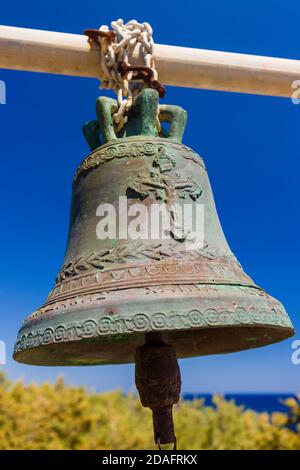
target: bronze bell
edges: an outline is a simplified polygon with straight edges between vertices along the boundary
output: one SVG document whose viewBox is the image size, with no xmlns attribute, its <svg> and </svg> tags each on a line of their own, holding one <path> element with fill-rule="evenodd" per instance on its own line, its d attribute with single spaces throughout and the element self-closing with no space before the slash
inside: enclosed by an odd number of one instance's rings
<svg viewBox="0 0 300 470">
<path fill-rule="evenodd" d="M 158 391 L 164 412 L 160 417 L 154 414 L 154 425 L 161 427 L 159 420 L 178 398 L 180 389 L 180 376 L 173 359 L 210 354 L 228 353 L 275 343 L 293 335 L 293 327 L 283 306 L 254 283 L 244 271 L 227 244 L 218 217 L 204 162 L 196 152 L 181 143 L 186 121 L 186 113 L 181 107 L 158 104 L 158 92 L 147 88 L 136 97 L 123 130 L 117 136 L 113 125 L 112 114 L 117 106 L 114 99 L 100 97 L 96 104 L 97 119 L 84 125 L 84 133 L 92 151 L 77 168 L 74 178 L 70 227 L 64 264 L 45 303 L 25 320 L 16 341 L 14 357 L 19 362 L 40 365 L 86 365 L 127 363 L 137 361 L 137 385 L 146 405 L 155 410 L 160 405 L 143 396 L 143 371 L 139 365 L 144 362 L 150 369 L 155 362 L 148 349 L 152 345 L 170 355 L 173 369 L 173 399 L 168 401 Z M 204 232 L 202 246 L 191 249 L 186 243 L 186 233 L 175 233 L 174 214 L 170 211 L 170 238 L 131 240 L 118 234 L 113 238 L 99 240 L 96 235 L 99 218 L 97 210 L 100 203 L 110 204 L 115 210 L 116 214 L 120 213 L 120 195 L 127 199 L 128 209 L 137 203 L 143 205 L 148 211 L 155 202 L 162 201 L 168 206 L 188 204 L 193 208 L 202 203 L 204 210 Z M 160 442 L 170 442 L 171 438 L 167 432 Z M 157 130 L 157 116 L 162 124 L 162 131 Z M 161 381 L 157 370 L 158 378 L 152 377 L 152 383 Z M 141 227 L 146 221 L 141 217 Z M 158 353 L 158 363 L 163 363 Z M 121 223 L 117 218 L 117 229 Z M 154 437 L 159 444 L 158 434 Z M 168 348 L 169 344 L 176 356 Z"/>
</svg>

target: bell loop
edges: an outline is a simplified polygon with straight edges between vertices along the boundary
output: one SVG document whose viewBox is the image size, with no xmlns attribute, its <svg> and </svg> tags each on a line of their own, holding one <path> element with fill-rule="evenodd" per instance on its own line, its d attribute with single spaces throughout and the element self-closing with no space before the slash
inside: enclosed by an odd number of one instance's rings
<svg viewBox="0 0 300 470">
<path fill-rule="evenodd" d="M 173 105 L 160 105 L 158 91 L 149 88 L 144 90 L 135 97 L 133 104 L 128 114 L 127 122 L 119 133 L 116 132 L 113 120 L 113 115 L 117 109 L 117 101 L 108 97 L 101 97 L 96 100 L 96 108 L 97 120 L 93 120 L 86 123 L 83 127 L 83 132 L 89 146 L 92 151 L 105 143 L 118 139 L 135 136 L 148 136 L 165 138 L 176 142 L 181 143 L 186 124 L 187 114 L 183 108 Z M 160 131 L 157 130 L 157 115 L 159 118 L 161 126 Z M 169 127 L 167 130 L 165 124 Z"/>
</svg>

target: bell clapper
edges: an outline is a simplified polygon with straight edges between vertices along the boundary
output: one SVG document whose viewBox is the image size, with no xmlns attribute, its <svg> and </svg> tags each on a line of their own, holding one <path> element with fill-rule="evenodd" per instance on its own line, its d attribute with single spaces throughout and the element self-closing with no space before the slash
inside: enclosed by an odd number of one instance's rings
<svg viewBox="0 0 300 470">
<path fill-rule="evenodd" d="M 154 332 L 145 334 L 145 344 L 136 350 L 135 361 L 135 381 L 140 397 L 142 405 L 151 409 L 153 414 L 153 419 L 154 439 L 159 448 L 164 444 L 174 443 L 174 449 L 176 449 L 176 437 L 174 431 L 174 427 L 172 411 L 173 405 L 179 401 L 181 386 L 181 382 L 180 371 L 175 351 L 172 346 L 163 341 L 161 333 Z"/>
</svg>

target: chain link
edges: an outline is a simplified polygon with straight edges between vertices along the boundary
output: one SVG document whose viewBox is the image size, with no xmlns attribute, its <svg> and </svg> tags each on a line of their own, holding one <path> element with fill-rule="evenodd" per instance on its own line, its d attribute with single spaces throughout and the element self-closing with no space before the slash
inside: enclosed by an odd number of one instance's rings
<svg viewBox="0 0 300 470">
<path fill-rule="evenodd" d="M 140 23 L 133 19 L 124 25 L 123 19 L 119 19 L 111 23 L 111 31 L 107 25 L 100 26 L 98 34 L 93 30 L 87 30 L 86 34 L 94 41 L 96 36 L 100 47 L 100 71 L 99 78 L 101 82 L 99 89 L 111 89 L 117 94 L 118 110 L 113 115 L 113 120 L 116 127 L 116 131 L 119 132 L 127 121 L 127 112 L 131 108 L 134 98 L 141 90 L 150 85 L 145 80 L 141 79 L 141 74 L 136 77 L 128 60 L 132 55 L 135 48 L 139 46 L 139 55 L 142 59 L 144 63 L 144 67 L 151 73 L 151 82 L 156 83 L 162 88 L 158 81 L 158 76 L 153 55 L 153 31 L 149 23 L 146 22 Z M 124 71 L 124 63 L 129 70 L 122 74 L 120 70 L 121 63 Z M 157 114 L 156 123 L 159 132 L 161 129 L 159 117 Z"/>
</svg>

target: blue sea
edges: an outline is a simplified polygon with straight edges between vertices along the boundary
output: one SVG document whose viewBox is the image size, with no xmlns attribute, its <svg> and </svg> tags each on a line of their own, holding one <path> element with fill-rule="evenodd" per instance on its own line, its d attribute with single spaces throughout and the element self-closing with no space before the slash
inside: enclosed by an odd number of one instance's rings
<svg viewBox="0 0 300 470">
<path fill-rule="evenodd" d="M 234 400 L 238 406 L 243 406 L 248 409 L 251 409 L 258 412 L 286 412 L 287 408 L 282 404 L 282 400 L 292 397 L 294 395 L 291 393 L 289 394 L 225 394 L 223 395 L 226 400 Z M 205 405 L 209 406 L 213 406 L 212 399 L 213 395 L 207 394 L 187 394 L 182 395 L 185 400 L 201 399 L 205 399 Z"/>
</svg>

